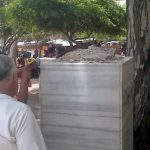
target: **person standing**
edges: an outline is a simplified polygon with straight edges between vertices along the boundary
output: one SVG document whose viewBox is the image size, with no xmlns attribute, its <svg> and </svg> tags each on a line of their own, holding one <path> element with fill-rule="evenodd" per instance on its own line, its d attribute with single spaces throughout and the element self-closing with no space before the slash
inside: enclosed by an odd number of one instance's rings
<svg viewBox="0 0 150 150">
<path fill-rule="evenodd" d="M 0 54 L 0 126 L 1 124 L 0 133 L 0 150 L 46 150 L 46 146 L 41 132 L 39 127 L 33 114 L 30 108 L 25 104 L 21 102 L 15 100 L 13 97 L 18 94 L 18 89 L 17 76 L 18 72 L 16 71 L 15 66 L 12 60 L 12 59 L 5 55 Z M 27 67 L 22 73 L 24 74 L 22 79 L 22 84 L 26 87 L 28 86 L 28 82 L 30 78 L 29 73 Z M 20 96 L 21 98 L 21 94 L 20 92 Z"/>
</svg>

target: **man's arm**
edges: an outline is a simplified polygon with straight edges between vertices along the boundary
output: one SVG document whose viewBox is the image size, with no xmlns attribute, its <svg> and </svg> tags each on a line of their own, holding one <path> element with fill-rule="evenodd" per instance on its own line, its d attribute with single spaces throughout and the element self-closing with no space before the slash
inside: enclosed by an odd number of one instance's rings
<svg viewBox="0 0 150 150">
<path fill-rule="evenodd" d="M 16 97 L 17 100 L 22 102 L 26 104 L 27 103 L 28 95 L 28 87 L 30 80 L 31 74 L 31 70 L 29 65 L 27 65 L 20 70 L 18 68 L 17 73 L 21 80 L 20 83 L 20 87 L 18 92 L 15 97 Z"/>
<path fill-rule="evenodd" d="M 27 104 L 28 96 L 28 83 L 25 81 L 21 80 L 20 87 L 20 88 L 16 96 L 16 98 L 17 100 L 26 104 Z"/>
</svg>

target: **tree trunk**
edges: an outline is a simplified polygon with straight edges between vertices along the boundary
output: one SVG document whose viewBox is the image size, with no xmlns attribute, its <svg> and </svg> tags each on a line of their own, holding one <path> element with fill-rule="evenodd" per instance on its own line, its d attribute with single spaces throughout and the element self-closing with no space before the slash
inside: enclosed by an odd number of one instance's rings
<svg viewBox="0 0 150 150">
<path fill-rule="evenodd" d="M 9 53 L 10 57 L 15 61 L 13 62 L 16 62 L 16 58 L 18 54 L 18 50 L 17 41 L 18 40 L 14 41 L 15 42 L 11 45 L 10 50 L 10 55 Z"/>
<path fill-rule="evenodd" d="M 127 0 L 127 4 L 128 32 L 127 36 L 128 40 L 128 46 L 127 55 L 132 56 L 132 54 L 135 58 L 135 76 L 134 81 L 135 79 L 134 104 L 134 129 L 138 131 L 141 126 L 143 126 L 143 119 L 146 106 L 147 103 L 150 99 L 149 97 L 150 93 L 150 73 L 149 69 L 150 65 L 150 0 Z M 142 149 L 140 146 L 139 150 L 145 150 L 149 149 L 150 148 L 144 149 Z M 140 142 L 138 140 L 137 146 Z M 140 138 L 141 136 L 142 135 L 138 134 Z M 137 141 L 136 139 L 139 137 L 136 137 L 135 141 Z M 143 133 L 142 130 L 141 133 Z M 144 145 L 144 143 L 141 144 Z"/>
<path fill-rule="evenodd" d="M 70 44 L 70 51 L 73 50 L 73 44 L 72 35 L 70 35 L 69 37 L 68 35 L 68 40 Z"/>
</svg>

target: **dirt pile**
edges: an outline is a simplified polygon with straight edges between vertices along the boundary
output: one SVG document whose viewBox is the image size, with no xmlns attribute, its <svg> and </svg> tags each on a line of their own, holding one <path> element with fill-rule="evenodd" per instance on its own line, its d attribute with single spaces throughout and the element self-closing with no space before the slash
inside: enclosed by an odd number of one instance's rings
<svg viewBox="0 0 150 150">
<path fill-rule="evenodd" d="M 76 63 L 80 62 L 85 63 L 110 63 L 116 61 L 118 61 L 124 59 L 124 56 L 116 54 L 115 53 L 115 49 L 111 48 L 111 49 L 96 47 L 95 46 L 91 46 L 87 49 L 76 49 L 67 53 L 61 57 L 56 59 L 56 61 L 61 62 L 65 62 Z"/>
</svg>

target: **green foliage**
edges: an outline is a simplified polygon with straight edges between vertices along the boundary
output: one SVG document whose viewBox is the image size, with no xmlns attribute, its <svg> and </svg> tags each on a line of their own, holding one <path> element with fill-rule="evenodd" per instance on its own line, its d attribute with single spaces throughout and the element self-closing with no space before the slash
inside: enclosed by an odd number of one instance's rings
<svg viewBox="0 0 150 150">
<path fill-rule="evenodd" d="M 11 28 L 7 23 L 6 11 L 5 7 L 10 0 L 1 0 L 0 3 L 0 39 L 3 39 L 5 41 L 8 36 L 12 34 L 12 32 L 13 32 Z"/>
<path fill-rule="evenodd" d="M 43 30 L 47 32 L 52 31 L 58 32 L 62 32 L 71 40 L 78 33 L 87 33 L 87 35 L 91 35 L 93 33 L 99 33 L 115 35 L 125 32 L 125 12 L 123 8 L 119 6 L 112 0 L 35 0 L 13 0 L 7 7 L 7 17 L 10 25 L 14 28 L 18 28 L 24 32 L 30 32 Z"/>
<path fill-rule="evenodd" d="M 27 6 L 27 9 L 23 3 L 21 5 L 20 0 L 15 0 L 7 6 L 6 7 L 7 22 L 10 24 L 13 29 L 18 29 L 23 32 L 31 32 L 32 30 L 33 25 L 34 27 L 34 23 L 32 17 L 34 16 L 34 12 L 33 12 L 32 8 L 28 8 Z"/>
<path fill-rule="evenodd" d="M 52 33 L 50 31 L 50 33 L 42 31 L 38 32 L 40 31 L 34 31 L 32 32 L 27 34 L 23 34 L 19 39 L 21 41 L 32 41 L 33 40 L 38 42 L 39 41 L 48 41 L 50 36 L 51 36 Z"/>
<path fill-rule="evenodd" d="M 7 22 L 6 8 L 6 4 L 7 6 L 11 0 L 1 0 L 0 3 L 0 43 L 1 41 L 0 51 L 5 51 L 7 54 L 9 50 L 11 45 L 13 42 L 15 38 L 14 37 L 16 36 L 16 32 L 15 34 L 14 32 Z"/>
</svg>

